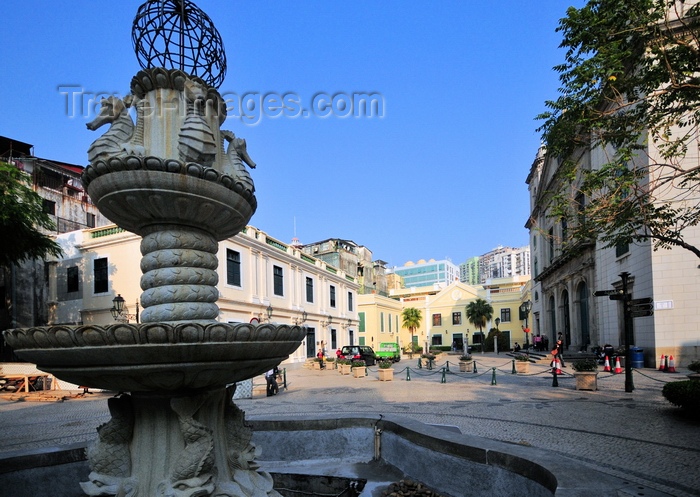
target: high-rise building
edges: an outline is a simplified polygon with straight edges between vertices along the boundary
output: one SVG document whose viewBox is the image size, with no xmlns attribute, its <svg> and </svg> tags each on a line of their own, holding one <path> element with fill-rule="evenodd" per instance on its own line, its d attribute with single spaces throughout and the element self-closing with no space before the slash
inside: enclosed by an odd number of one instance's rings
<svg viewBox="0 0 700 497">
<path fill-rule="evenodd" d="M 394 267 L 390 271 L 402 277 L 406 288 L 439 285 L 446 286 L 459 279 L 460 272 L 458 266 L 446 259 L 437 261 L 434 258 L 427 261 L 421 259 L 416 263 L 410 261 L 401 267 Z"/>
<path fill-rule="evenodd" d="M 459 265 L 460 277 L 460 281 L 467 284 L 472 285 L 478 285 L 480 281 L 479 280 L 479 256 L 475 256 L 468 259 L 463 263 Z"/>
</svg>

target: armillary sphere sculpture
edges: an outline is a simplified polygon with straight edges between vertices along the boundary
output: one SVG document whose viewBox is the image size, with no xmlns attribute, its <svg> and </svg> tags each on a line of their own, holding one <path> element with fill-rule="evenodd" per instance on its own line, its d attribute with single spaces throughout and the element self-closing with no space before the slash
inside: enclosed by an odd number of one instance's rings
<svg viewBox="0 0 700 497">
<path fill-rule="evenodd" d="M 211 19 L 191 1 L 185 0 L 146 1 L 139 9 L 132 25 L 132 40 L 138 61 L 142 68 L 162 67 L 169 69 L 178 69 L 190 75 L 199 77 L 210 86 L 218 89 L 226 76 L 226 57 L 222 40 Z"/>
<path fill-rule="evenodd" d="M 222 42 L 210 19 L 189 0 L 148 1 L 140 7 L 134 22 L 133 43 L 143 69 L 132 78 L 130 95 L 103 98 L 99 114 L 86 126 L 93 131 L 109 123 L 109 129 L 92 143 L 88 151 L 89 164 L 82 176 L 83 185 L 101 213 L 121 227 L 142 236 L 141 249 L 141 324 L 100 324 L 101 314 L 93 308 L 94 323 L 7 330 L 3 336 L 21 358 L 71 383 L 119 392 L 109 403 L 112 420 L 98 428 L 98 440 L 88 449 L 89 481 L 80 484 L 87 495 L 130 497 L 279 497 L 269 474 L 259 470 L 250 430 L 226 387 L 266 372 L 297 350 L 307 330 L 297 325 L 219 323 L 218 292 L 218 242 L 238 234 L 247 224 L 257 207 L 254 184 L 246 167 L 256 167 L 247 152 L 246 141 L 221 128 L 227 113 L 217 88 L 226 73 Z M 136 123 L 128 110 L 135 108 Z"/>
</svg>

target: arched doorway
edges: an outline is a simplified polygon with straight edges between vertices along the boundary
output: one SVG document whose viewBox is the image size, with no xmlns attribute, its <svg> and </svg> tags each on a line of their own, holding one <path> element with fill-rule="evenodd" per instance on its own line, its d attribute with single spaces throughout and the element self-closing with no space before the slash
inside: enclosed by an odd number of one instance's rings
<svg viewBox="0 0 700 497">
<path fill-rule="evenodd" d="M 591 343 L 590 330 L 589 301 L 587 284 L 585 282 L 581 282 L 578 287 L 578 302 L 580 321 L 579 325 L 581 332 L 581 350 L 585 351 Z"/>
<path fill-rule="evenodd" d="M 564 348 L 568 350 L 568 348 L 571 343 L 571 330 L 570 311 L 569 304 L 570 306 L 568 290 L 564 290 L 562 293 L 562 316 L 563 336 Z"/>
</svg>

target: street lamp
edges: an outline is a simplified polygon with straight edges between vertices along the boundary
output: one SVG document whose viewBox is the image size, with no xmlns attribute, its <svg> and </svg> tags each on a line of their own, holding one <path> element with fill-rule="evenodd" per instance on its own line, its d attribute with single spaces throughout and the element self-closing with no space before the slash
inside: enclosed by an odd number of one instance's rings
<svg viewBox="0 0 700 497">
<path fill-rule="evenodd" d="M 266 311 L 268 318 L 268 323 L 269 321 L 270 323 L 273 312 L 273 309 L 271 305 L 268 305 L 267 309 L 266 307 Z"/>
<path fill-rule="evenodd" d="M 110 310 L 111 316 L 112 314 L 114 320 L 118 322 L 128 323 L 130 318 L 135 318 L 137 323 L 139 323 L 139 304 L 137 299 L 136 304 L 136 314 L 128 314 L 128 310 L 125 307 L 125 299 L 119 294 L 112 300 L 113 306 Z"/>
<path fill-rule="evenodd" d="M 525 321 L 525 325 L 524 330 L 526 338 L 526 350 L 529 355 L 529 338 L 530 330 L 528 326 L 528 320 L 529 314 L 532 308 L 532 301 L 528 300 L 522 303 L 520 307 L 521 313 L 524 317 Z"/>
<path fill-rule="evenodd" d="M 301 315 L 294 318 L 294 321 L 296 325 L 299 325 L 303 323 L 307 320 L 307 315 L 306 311 L 302 311 Z"/>
<path fill-rule="evenodd" d="M 332 322 L 332 316 L 329 314 L 326 321 L 321 321 L 320 323 L 322 327 L 326 327 L 330 325 Z"/>
</svg>

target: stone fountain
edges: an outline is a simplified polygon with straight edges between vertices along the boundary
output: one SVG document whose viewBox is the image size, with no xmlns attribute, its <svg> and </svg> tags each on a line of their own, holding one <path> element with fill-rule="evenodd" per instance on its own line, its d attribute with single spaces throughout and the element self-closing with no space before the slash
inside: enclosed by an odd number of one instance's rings
<svg viewBox="0 0 700 497">
<path fill-rule="evenodd" d="M 98 440 L 88 449 L 89 481 L 80 484 L 86 494 L 94 496 L 278 496 L 269 474 L 258 470 L 250 431 L 227 386 L 263 373 L 287 358 L 300 344 L 307 331 L 298 326 L 217 323 L 217 242 L 236 235 L 246 225 L 257 208 L 253 182 L 245 166 L 255 168 L 243 140 L 221 127 L 226 118 L 226 108 L 217 88 L 225 72 L 225 56 L 220 38 L 210 19 L 189 0 L 144 2 L 136 15 L 133 31 L 134 44 L 142 69 L 132 78 L 129 96 L 103 98 L 99 114 L 87 127 L 93 131 L 109 123 L 109 129 L 90 146 L 82 183 L 101 213 L 121 227 L 142 236 L 141 282 L 142 324 L 56 326 L 5 331 L 5 339 L 22 359 L 36 363 L 39 368 L 71 383 L 123 393 L 109 400 L 111 420 L 98 428 Z"/>
</svg>

